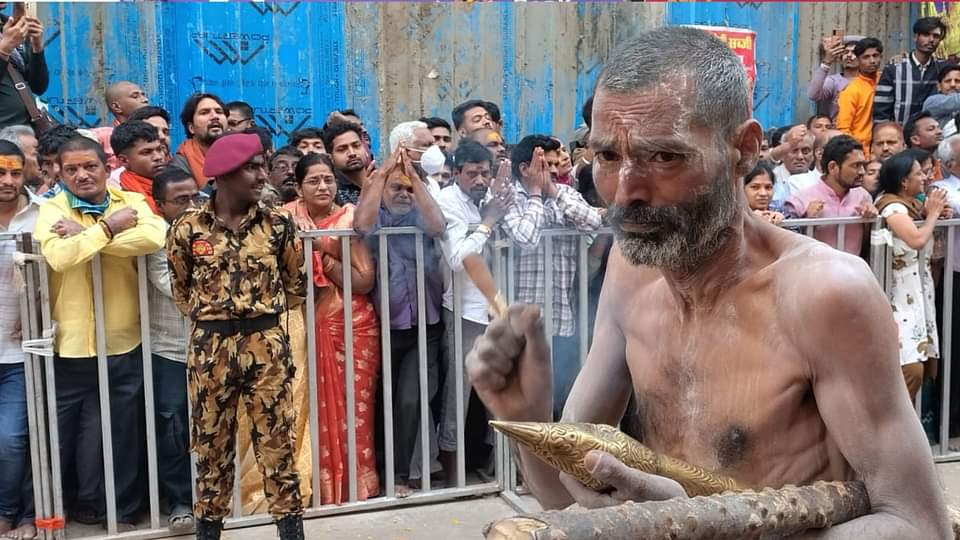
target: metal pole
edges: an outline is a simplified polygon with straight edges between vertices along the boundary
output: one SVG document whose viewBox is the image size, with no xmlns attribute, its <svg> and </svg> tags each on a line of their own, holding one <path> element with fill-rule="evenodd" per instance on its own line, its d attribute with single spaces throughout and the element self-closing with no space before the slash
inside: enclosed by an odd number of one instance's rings
<svg viewBox="0 0 960 540">
<path fill-rule="evenodd" d="M 841 223 L 838 227 L 838 232 L 836 249 L 841 251 L 845 251 L 845 229 L 846 225 Z"/>
<path fill-rule="evenodd" d="M 54 355 L 44 359 L 44 365 L 46 382 L 47 420 L 51 459 L 50 457 L 51 480 L 54 516 L 59 517 L 64 517 L 64 511 L 62 489 L 59 434 L 58 429 L 57 405 L 55 381 Z M 46 264 L 38 264 L 40 299 L 41 327 L 45 331 L 53 328 L 50 304 L 49 284 Z M 65 529 L 56 529 L 52 536 L 57 540 L 65 540 Z M 31 243 L 33 253 L 39 253 L 35 241 Z"/>
<path fill-rule="evenodd" d="M 357 456 L 356 423 L 355 369 L 354 360 L 352 308 L 351 236 L 341 236 L 341 242 L 344 316 L 345 370 L 347 422 L 349 501 L 353 502 L 357 501 Z"/>
<path fill-rule="evenodd" d="M 579 301 L 578 324 L 580 363 L 581 368 L 585 363 L 589 348 L 588 339 L 589 322 L 588 269 L 588 249 L 585 235 L 581 234 L 578 237 L 578 289 Z M 595 241 L 599 240 L 599 236 L 595 236 Z"/>
<path fill-rule="evenodd" d="M 321 506 L 319 452 L 319 418 L 318 373 L 316 335 L 315 272 L 323 270 L 314 267 L 313 246 L 313 238 L 303 237 L 306 276 L 307 278 L 305 316 L 307 348 L 308 387 L 307 392 L 309 397 L 311 442 L 311 464 L 313 469 L 311 478 L 312 494 L 312 506 L 317 507 Z"/>
<path fill-rule="evenodd" d="M 112 441 L 112 430 L 109 389 L 108 360 L 106 349 L 106 343 L 101 257 L 97 253 L 92 260 L 92 274 L 94 302 L 96 347 L 98 370 L 98 385 L 101 413 L 101 423 L 107 519 L 107 532 L 112 535 L 117 533 L 117 525 L 116 496 Z"/>
<path fill-rule="evenodd" d="M 947 231 L 943 296 L 943 317 L 942 356 L 944 360 L 943 371 L 943 386 L 941 408 L 940 444 L 941 455 L 946 455 L 949 451 L 949 436 L 951 392 L 950 383 L 952 375 L 952 339 L 953 299 L 953 282 L 955 247 L 954 243 L 956 227 L 951 225 Z"/>
<path fill-rule="evenodd" d="M 24 353 L 24 373 L 25 379 L 28 428 L 35 514 L 39 518 L 47 519 L 51 517 L 50 485 L 46 468 L 47 462 L 47 436 L 43 413 L 43 384 L 39 368 L 40 358 L 32 354 Z M 38 327 L 38 312 L 34 293 L 37 289 L 34 282 L 33 261 L 23 265 L 24 286 L 21 290 L 21 339 L 39 339 L 42 333 Z M 18 250 L 24 253 L 32 253 L 29 234 L 20 236 Z M 38 528 L 38 537 L 42 539 L 50 538 L 50 531 Z"/>
<path fill-rule="evenodd" d="M 384 431 L 385 471 L 386 497 L 395 497 L 395 459 L 394 452 L 392 374 L 391 318 L 389 296 L 389 259 L 386 235 L 381 231 L 378 237 L 378 269 L 381 310 L 380 309 L 382 346 L 382 380 Z"/>
<path fill-rule="evenodd" d="M 429 413 L 429 399 L 426 333 L 426 311 L 425 286 L 423 233 L 418 231 L 415 235 L 415 251 L 417 302 L 417 319 L 418 333 L 417 337 L 418 349 L 420 412 L 421 458 L 422 462 L 421 476 L 422 490 L 427 493 L 431 490 L 430 443 L 430 432 L 432 428 Z"/>
<path fill-rule="evenodd" d="M 152 346 L 150 330 L 150 319 L 147 289 L 148 285 L 148 272 L 145 256 L 137 256 L 137 263 L 139 303 L 142 350 L 143 378 L 146 430 L 148 486 L 151 528 L 156 529 L 160 527 L 159 493 L 157 463 L 158 464 L 153 373 L 152 362 Z"/>
<path fill-rule="evenodd" d="M 507 246 L 507 286 L 508 304 L 515 302 L 516 297 L 515 268 L 515 245 L 511 239 Z"/>
<path fill-rule="evenodd" d="M 462 488 L 465 484 L 465 461 L 464 446 L 465 418 L 463 356 L 462 313 L 463 271 L 453 273 L 454 331 L 454 381 L 456 393 L 456 471 L 457 487 Z"/>
</svg>

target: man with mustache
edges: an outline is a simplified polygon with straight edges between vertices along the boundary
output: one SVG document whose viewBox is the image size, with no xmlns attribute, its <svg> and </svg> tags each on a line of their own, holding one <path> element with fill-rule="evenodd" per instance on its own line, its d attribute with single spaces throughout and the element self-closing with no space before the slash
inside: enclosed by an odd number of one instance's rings
<svg viewBox="0 0 960 540">
<path fill-rule="evenodd" d="M 284 146 L 275 152 L 268 161 L 268 181 L 264 188 L 264 193 L 261 200 L 277 200 L 280 206 L 297 199 L 296 181 L 294 173 L 297 164 L 304 155 L 295 146 Z"/>
<path fill-rule="evenodd" d="M 831 139 L 824 148 L 821 160 L 822 177 L 818 182 L 793 194 L 784 204 L 784 212 L 788 217 L 803 218 L 876 217 L 877 213 L 869 193 L 862 186 L 867 161 L 863 154 L 863 147 L 850 136 L 842 135 Z M 864 234 L 869 232 L 869 224 L 845 226 L 844 244 L 838 248 L 854 255 L 860 254 Z M 814 233 L 815 238 L 832 246 L 838 246 L 839 225 L 817 227 Z"/>
<path fill-rule="evenodd" d="M 633 435 L 652 450 L 734 478 L 737 482 L 757 488 L 860 478 L 868 490 L 873 513 L 818 533 L 820 538 L 949 538 L 950 530 L 927 439 L 905 393 L 898 360 L 897 332 L 889 304 L 874 275 L 861 260 L 755 218 L 743 201 L 742 179 L 756 164 L 763 132 L 751 117 L 750 92 L 742 64 L 724 42 L 692 27 L 662 27 L 633 38 L 613 54 L 597 80 L 590 144 L 596 155 L 594 171 L 599 192 L 610 207 L 608 216 L 616 237 L 601 298 L 593 346 L 564 408 L 563 422 L 620 424 L 632 394 L 637 398 Z M 552 410 L 551 373 L 548 347 L 539 307 L 516 305 L 490 325 L 469 356 L 468 372 L 481 399 L 500 420 L 550 421 Z M 545 507 L 560 508 L 575 501 L 588 508 L 687 496 L 674 480 L 631 469 L 609 454 L 593 451 L 586 456 L 586 466 L 606 489 L 596 492 L 519 449 L 524 481 Z"/>
<path fill-rule="evenodd" d="M 362 129 L 359 125 L 348 122 L 335 122 L 327 126 L 323 132 L 323 146 L 328 149 L 330 156 L 336 170 L 338 184 L 335 203 L 339 205 L 348 203 L 357 204 L 361 189 L 367 179 L 369 162 L 371 158 L 367 148 L 362 139 Z"/>
<path fill-rule="evenodd" d="M 164 219 L 154 214 L 141 194 L 107 187 L 106 156 L 100 143 L 78 135 L 64 143 L 57 154 L 64 190 L 41 206 L 34 234 L 51 269 L 50 288 L 52 315 L 58 323 L 54 359 L 58 425 L 64 485 L 73 493 L 70 515 L 74 520 L 87 524 L 102 523 L 106 514 L 101 457 L 100 425 L 97 353 L 94 318 L 94 291 L 91 279 L 90 260 L 99 253 L 102 277 L 107 363 L 109 374 L 110 411 L 116 492 L 117 532 L 134 530 L 144 498 L 139 470 L 139 457 L 144 448 L 142 352 L 136 256 L 151 254 L 163 245 L 165 228 Z"/>
<path fill-rule="evenodd" d="M 457 466 L 457 388 L 455 374 L 473 343 L 484 331 L 488 322 L 488 305 L 485 294 L 471 278 L 478 268 L 485 266 L 484 247 L 492 234 L 492 230 L 502 219 L 508 207 L 509 200 L 499 197 L 488 197 L 488 192 L 494 180 L 490 153 L 487 149 L 471 140 L 466 139 L 459 142 L 454 155 L 454 181 L 440 192 L 437 202 L 446 221 L 446 228 L 439 242 L 443 256 L 451 272 L 443 294 L 443 322 L 447 349 L 445 378 L 442 389 L 443 403 L 438 433 L 439 458 L 447 477 L 448 486 L 455 485 Z M 459 322 L 455 319 L 453 285 L 457 280 L 463 285 L 458 289 L 462 299 Z M 470 394 L 469 380 L 464 375 L 462 399 L 465 418 Z M 463 356 L 456 357 L 455 330 L 458 324 L 461 329 Z"/>
<path fill-rule="evenodd" d="M 207 93 L 197 93 L 188 98 L 184 105 L 180 115 L 180 119 L 187 134 L 188 139 L 181 144 L 170 164 L 187 172 L 197 181 L 199 187 L 203 189 L 211 179 L 203 175 L 203 171 L 206 152 L 218 138 L 226 133 L 227 120 L 225 103 L 216 95 Z"/>
<path fill-rule="evenodd" d="M 889 121 L 877 123 L 873 126 L 870 157 L 883 161 L 906 148 L 904 141 L 903 132 L 901 125 L 895 122 Z"/>
</svg>

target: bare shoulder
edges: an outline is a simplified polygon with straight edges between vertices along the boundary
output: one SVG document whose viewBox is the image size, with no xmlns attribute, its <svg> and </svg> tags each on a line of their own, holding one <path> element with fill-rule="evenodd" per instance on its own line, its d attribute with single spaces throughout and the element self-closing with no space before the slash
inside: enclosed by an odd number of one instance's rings
<svg viewBox="0 0 960 540">
<path fill-rule="evenodd" d="M 826 301 L 837 302 L 849 299 L 863 299 L 864 295 L 883 296 L 883 292 L 873 272 L 867 263 L 861 258 L 833 248 L 818 241 L 794 234 L 795 240 L 787 245 L 774 265 L 775 281 L 778 296 L 782 299 L 797 302 L 793 307 L 801 307 L 808 304 Z"/>
<path fill-rule="evenodd" d="M 796 348 L 811 354 L 814 361 L 823 357 L 823 347 L 841 340 L 847 345 L 859 345 L 866 351 L 871 346 L 885 349 L 886 341 L 876 336 L 896 336 L 895 324 L 887 298 L 869 265 L 861 259 L 811 239 L 801 237 L 793 241 L 775 263 L 773 283 L 779 321 Z"/>
</svg>

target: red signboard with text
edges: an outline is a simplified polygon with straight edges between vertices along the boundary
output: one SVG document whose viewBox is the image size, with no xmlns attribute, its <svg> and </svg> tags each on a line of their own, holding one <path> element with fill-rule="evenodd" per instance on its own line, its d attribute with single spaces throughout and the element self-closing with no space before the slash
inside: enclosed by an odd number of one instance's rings
<svg viewBox="0 0 960 540">
<path fill-rule="evenodd" d="M 700 29 L 710 33 L 714 35 L 726 43 L 730 48 L 740 59 L 743 63 L 749 79 L 751 90 L 754 86 L 756 81 L 756 59 L 755 50 L 756 32 L 748 29 L 726 27 L 691 25 L 692 27 Z"/>
</svg>

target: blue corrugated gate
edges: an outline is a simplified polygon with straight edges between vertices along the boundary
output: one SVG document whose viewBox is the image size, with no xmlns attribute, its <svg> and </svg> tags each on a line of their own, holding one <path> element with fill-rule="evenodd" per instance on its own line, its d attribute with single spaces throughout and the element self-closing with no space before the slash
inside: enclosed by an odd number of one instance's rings
<svg viewBox="0 0 960 540">
<path fill-rule="evenodd" d="M 448 117 L 453 105 L 467 98 L 484 98 L 502 104 L 506 138 L 514 142 L 522 133 L 545 132 L 568 136 L 579 121 L 579 111 L 611 46 L 644 28 L 668 23 L 741 27 L 755 30 L 758 79 L 754 97 L 755 114 L 765 127 L 787 124 L 808 113 L 802 90 L 808 75 L 798 72 L 798 55 L 816 44 L 799 45 L 800 3 L 674 2 L 667 4 L 541 3 L 403 4 L 292 2 L 232 2 L 40 3 L 40 14 L 48 26 L 48 60 L 53 80 L 45 96 L 56 119 L 86 126 L 107 125 L 110 120 L 103 103 L 102 90 L 113 81 L 128 79 L 140 83 L 155 102 L 176 115 L 185 98 L 198 89 L 215 93 L 227 100 L 242 99 L 254 105 L 257 122 L 271 129 L 279 145 L 298 127 L 322 124 L 327 111 L 352 106 L 364 119 L 376 146 L 382 143 L 390 124 L 427 114 Z M 183 140 L 183 128 L 174 121 L 174 140 Z M 844 13 L 843 3 L 823 9 Z"/>
</svg>

